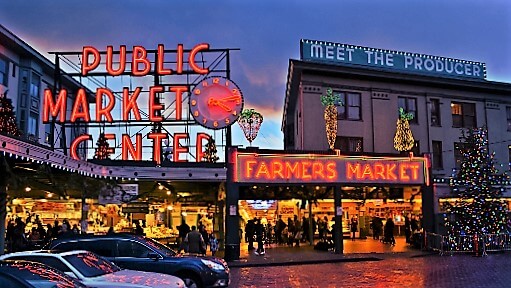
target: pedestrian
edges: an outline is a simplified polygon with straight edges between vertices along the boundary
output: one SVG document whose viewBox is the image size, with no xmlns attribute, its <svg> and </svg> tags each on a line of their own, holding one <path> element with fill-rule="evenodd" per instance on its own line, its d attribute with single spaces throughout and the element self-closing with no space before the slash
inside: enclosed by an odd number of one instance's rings
<svg viewBox="0 0 511 288">
<path fill-rule="evenodd" d="M 384 231 L 384 243 L 389 243 L 394 246 L 396 243 L 393 233 L 394 233 L 394 223 L 392 219 L 392 217 L 389 217 L 386 222 L 385 224 Z"/>
<path fill-rule="evenodd" d="M 405 218 L 404 223 L 404 229 L 405 233 L 406 243 L 409 244 L 411 243 L 411 230 L 412 232 L 411 226 L 410 215 L 407 215 L 403 218 Z"/>
<path fill-rule="evenodd" d="M 189 225 L 187 224 L 186 223 L 184 218 L 182 218 L 182 223 L 179 227 L 178 225 L 179 243 L 180 241 L 179 246 L 178 252 L 182 251 L 183 250 L 186 252 L 184 239 L 185 240 L 187 234 L 191 231 Z"/>
<path fill-rule="evenodd" d="M 26 238 L 25 231 L 25 224 L 22 220 L 22 219 L 18 217 L 15 221 L 16 223 L 13 232 L 13 243 L 12 248 L 13 252 L 17 252 L 22 251 L 27 247 L 28 242 Z"/>
<path fill-rule="evenodd" d="M 302 232 L 303 230 L 302 236 L 301 238 L 302 242 L 306 242 L 309 237 L 309 231 L 310 226 L 309 219 L 304 216 L 302 218 Z"/>
<path fill-rule="evenodd" d="M 218 244 L 219 244 L 217 239 L 214 233 L 211 233 L 209 237 L 209 239 L 210 251 L 212 252 L 212 256 L 216 256 L 215 255 L 218 250 Z"/>
<path fill-rule="evenodd" d="M 139 222 L 140 221 L 136 221 L 135 224 L 135 229 L 134 231 L 135 235 L 144 235 L 144 231 Z"/>
<path fill-rule="evenodd" d="M 254 224 L 254 230 L 258 246 L 257 245 L 257 249 L 255 252 L 256 255 L 263 255 L 265 254 L 264 243 L 264 227 L 260 220 L 256 218 Z"/>
<path fill-rule="evenodd" d="M 292 246 L 294 242 L 295 228 L 293 220 L 290 218 L 288 218 L 288 222 L 287 226 L 288 230 L 288 243 L 286 243 L 290 246 Z"/>
<path fill-rule="evenodd" d="M 325 222 L 318 216 L 317 219 L 318 233 L 318 238 L 319 236 L 320 241 L 324 239 Z"/>
<path fill-rule="evenodd" d="M 80 229 L 79 229 L 77 224 L 73 224 L 73 226 L 71 230 L 72 234 L 75 235 L 79 235 L 80 233 Z"/>
<path fill-rule="evenodd" d="M 298 247 L 302 236 L 303 231 L 302 230 L 302 224 L 297 215 L 294 215 L 294 226 L 295 232 L 294 236 L 295 246 Z"/>
<path fill-rule="evenodd" d="M 324 216 L 323 223 L 324 223 L 323 238 L 326 240 L 328 237 L 329 232 L 330 234 L 329 227 L 329 221 L 327 216 Z"/>
<path fill-rule="evenodd" d="M 11 218 L 8 222 L 8 224 L 6 230 L 6 237 L 7 251 L 9 252 L 13 252 L 12 248 L 13 244 L 14 234 L 15 224 L 13 220 Z"/>
<path fill-rule="evenodd" d="M 205 245 L 204 239 L 199 231 L 197 231 L 197 226 L 193 225 L 190 232 L 185 236 L 184 242 L 186 246 L 185 251 L 186 252 L 193 254 L 203 254 L 203 249 Z"/>
<path fill-rule="evenodd" d="M 354 216 L 353 216 L 350 221 L 350 230 L 352 234 L 352 241 L 355 241 L 355 235 L 358 229 L 358 221 L 356 217 Z"/>
<path fill-rule="evenodd" d="M 201 234 L 203 238 L 203 240 L 205 244 L 204 250 L 200 252 L 205 252 L 200 254 L 206 254 L 207 245 L 209 242 L 209 236 L 206 230 L 206 228 L 200 221 L 199 226 L 199 231 Z"/>
<path fill-rule="evenodd" d="M 44 239 L 43 239 L 45 244 L 49 243 L 51 239 L 55 237 L 53 234 L 54 232 L 54 230 L 51 224 L 48 223 L 46 226 L 46 233 Z"/>
<path fill-rule="evenodd" d="M 276 224 L 276 230 L 275 228 L 276 233 L 276 237 L 277 241 L 278 244 L 282 244 L 284 243 L 283 238 L 283 231 L 287 226 L 282 219 L 282 215 L 278 215 L 278 220 Z"/>
<path fill-rule="evenodd" d="M 248 251 L 254 250 L 255 249 L 253 244 L 254 240 L 255 228 L 255 223 L 257 219 L 258 218 L 255 218 L 251 220 L 248 220 L 245 228 L 245 232 L 246 240 L 248 243 Z"/>
</svg>

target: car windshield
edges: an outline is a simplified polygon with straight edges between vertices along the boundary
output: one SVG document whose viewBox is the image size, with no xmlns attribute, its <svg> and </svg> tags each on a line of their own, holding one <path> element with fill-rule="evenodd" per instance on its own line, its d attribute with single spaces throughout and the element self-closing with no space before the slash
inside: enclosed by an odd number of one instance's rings
<svg viewBox="0 0 511 288">
<path fill-rule="evenodd" d="M 39 263 L 26 261 L 15 261 L 8 265 L 0 267 L 0 272 L 3 272 L 24 280 L 30 283 L 36 287 L 50 287 L 69 288 L 86 287 L 86 286 L 60 271 Z"/>
<path fill-rule="evenodd" d="M 143 238 L 144 242 L 149 246 L 157 250 L 161 253 L 167 256 L 176 256 L 177 254 L 175 251 L 169 248 L 163 244 L 150 238 Z"/>
<path fill-rule="evenodd" d="M 121 269 L 111 262 L 93 253 L 89 252 L 85 252 L 83 253 L 73 254 L 62 257 L 66 260 L 72 265 L 81 273 L 86 277 L 95 277 L 104 275 L 112 273 L 120 270 Z"/>
</svg>

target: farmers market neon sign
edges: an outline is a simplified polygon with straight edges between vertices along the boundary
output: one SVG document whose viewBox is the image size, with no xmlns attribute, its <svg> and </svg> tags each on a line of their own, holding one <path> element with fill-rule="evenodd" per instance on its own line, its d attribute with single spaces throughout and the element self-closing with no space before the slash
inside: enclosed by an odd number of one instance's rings
<svg viewBox="0 0 511 288">
<path fill-rule="evenodd" d="M 300 155 L 281 155 L 242 153 L 237 153 L 236 158 L 235 182 L 269 183 L 301 183 L 305 182 L 314 183 L 385 183 L 408 184 L 430 184 L 426 166 L 427 159 L 419 157 L 408 158 L 339 156 L 306 154 Z"/>
</svg>

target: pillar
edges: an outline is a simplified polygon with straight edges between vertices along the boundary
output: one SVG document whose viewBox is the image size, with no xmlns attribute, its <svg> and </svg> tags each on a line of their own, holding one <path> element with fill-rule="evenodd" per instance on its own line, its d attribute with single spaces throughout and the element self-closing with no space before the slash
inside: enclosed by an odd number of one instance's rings
<svg viewBox="0 0 511 288">
<path fill-rule="evenodd" d="M 334 252 L 337 254 L 343 254 L 343 244 L 342 221 L 342 206 L 341 191 L 340 186 L 334 186 L 334 195 L 335 223 L 333 231 L 334 239 Z"/>
<path fill-rule="evenodd" d="M 232 159 L 234 154 L 230 152 L 236 148 L 230 148 L 228 153 L 226 185 L 225 214 L 225 255 L 224 257 L 226 261 L 238 260 L 240 257 L 240 247 L 239 224 L 240 225 L 238 208 L 239 196 L 239 184 L 233 182 L 234 163 L 237 159 Z"/>
</svg>

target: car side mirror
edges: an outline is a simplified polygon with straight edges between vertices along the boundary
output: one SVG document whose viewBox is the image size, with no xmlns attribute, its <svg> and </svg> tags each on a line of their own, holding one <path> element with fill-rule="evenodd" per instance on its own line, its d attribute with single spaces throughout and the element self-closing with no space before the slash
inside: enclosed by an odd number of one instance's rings
<svg viewBox="0 0 511 288">
<path fill-rule="evenodd" d="M 156 253 L 149 253 L 147 254 L 148 258 L 155 260 L 155 261 L 159 259 L 159 255 Z"/>
</svg>

